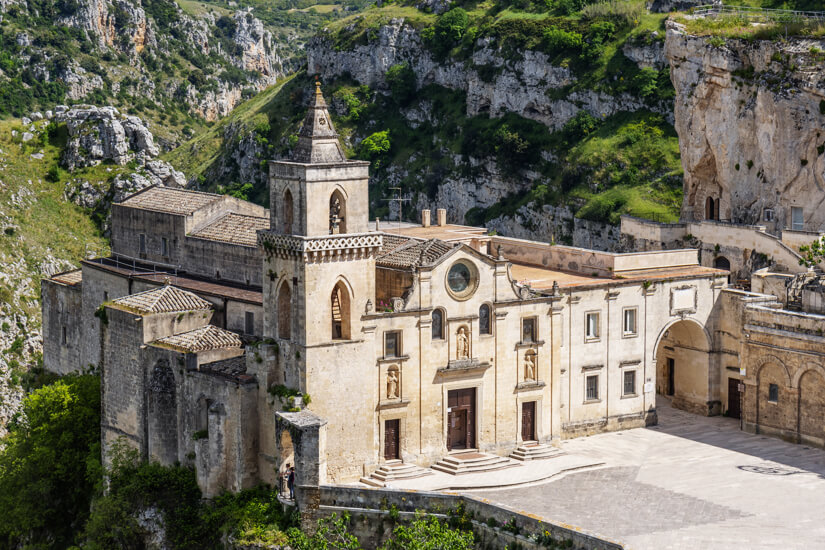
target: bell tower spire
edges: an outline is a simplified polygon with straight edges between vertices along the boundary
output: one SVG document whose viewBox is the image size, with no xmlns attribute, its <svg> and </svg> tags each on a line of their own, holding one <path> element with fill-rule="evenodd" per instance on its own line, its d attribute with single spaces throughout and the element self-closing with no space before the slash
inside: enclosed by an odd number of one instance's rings
<svg viewBox="0 0 825 550">
<path fill-rule="evenodd" d="M 298 136 L 298 142 L 293 152 L 292 161 L 311 164 L 337 163 L 344 162 L 346 158 L 340 144 L 327 109 L 327 105 L 321 91 L 320 82 L 316 80 L 315 85 L 315 91 L 311 100 L 309 108 Z"/>
</svg>

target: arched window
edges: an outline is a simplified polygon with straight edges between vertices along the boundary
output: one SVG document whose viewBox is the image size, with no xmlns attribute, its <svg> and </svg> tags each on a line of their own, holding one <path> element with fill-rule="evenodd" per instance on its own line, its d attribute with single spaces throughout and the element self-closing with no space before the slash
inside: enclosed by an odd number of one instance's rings
<svg viewBox="0 0 825 550">
<path fill-rule="evenodd" d="M 479 309 L 479 326 L 480 334 L 487 335 L 491 334 L 491 313 L 490 306 L 486 304 L 482 304 Z"/>
<path fill-rule="evenodd" d="M 284 282 L 281 287 L 278 294 L 277 303 L 278 331 L 279 338 L 286 339 L 291 338 L 291 290 L 288 283 Z"/>
<path fill-rule="evenodd" d="M 284 194 L 283 207 L 283 217 L 282 232 L 289 235 L 293 234 L 294 203 L 291 191 L 287 189 Z"/>
<path fill-rule="evenodd" d="M 346 202 L 344 197 L 340 190 L 335 190 L 331 196 L 329 208 L 329 234 L 342 234 L 347 232 L 346 225 Z"/>
<path fill-rule="evenodd" d="M 336 340 L 341 339 L 347 340 L 351 338 L 350 327 L 350 296 L 345 286 L 342 282 L 338 282 L 333 289 L 331 296 L 332 339 Z"/>
<path fill-rule="evenodd" d="M 443 310 L 437 309 L 432 312 L 432 339 L 443 339 L 443 319 Z"/>
</svg>

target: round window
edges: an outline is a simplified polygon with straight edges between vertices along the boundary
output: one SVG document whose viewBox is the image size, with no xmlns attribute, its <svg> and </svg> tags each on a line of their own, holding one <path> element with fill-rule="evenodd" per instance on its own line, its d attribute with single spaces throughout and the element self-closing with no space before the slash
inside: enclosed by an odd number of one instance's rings
<svg viewBox="0 0 825 550">
<path fill-rule="evenodd" d="M 456 299 L 465 299 L 472 295 L 477 285 L 477 273 L 475 268 L 471 263 L 461 260 L 453 265 L 449 270 L 447 276 L 447 285 L 450 292 Z"/>
</svg>

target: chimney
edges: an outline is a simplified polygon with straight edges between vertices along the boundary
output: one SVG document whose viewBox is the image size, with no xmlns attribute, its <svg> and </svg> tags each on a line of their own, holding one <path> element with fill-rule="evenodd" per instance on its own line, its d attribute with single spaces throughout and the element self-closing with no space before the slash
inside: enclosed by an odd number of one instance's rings
<svg viewBox="0 0 825 550">
<path fill-rule="evenodd" d="M 440 226 L 445 226 L 446 224 L 446 216 L 447 212 L 445 208 L 440 208 L 438 209 L 437 210 L 437 225 Z"/>
<path fill-rule="evenodd" d="M 426 209 L 421 211 L 421 223 L 422 227 L 430 227 L 431 223 L 431 211 L 428 209 Z"/>
</svg>

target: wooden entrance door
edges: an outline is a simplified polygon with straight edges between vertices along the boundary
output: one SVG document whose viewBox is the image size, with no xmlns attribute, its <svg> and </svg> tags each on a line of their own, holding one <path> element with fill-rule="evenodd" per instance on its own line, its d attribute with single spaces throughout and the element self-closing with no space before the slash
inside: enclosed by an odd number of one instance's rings
<svg viewBox="0 0 825 550">
<path fill-rule="evenodd" d="M 475 388 L 453 390 L 448 392 L 448 419 L 447 442 L 448 450 L 467 449 L 475 447 Z"/>
<path fill-rule="evenodd" d="M 667 396 L 673 396 L 675 392 L 675 360 L 672 358 L 667 358 Z"/>
<path fill-rule="evenodd" d="M 385 460 L 395 460 L 399 459 L 399 422 L 398 418 L 393 420 L 386 420 L 385 425 L 384 456 Z"/>
<path fill-rule="evenodd" d="M 739 390 L 740 380 L 732 378 L 728 378 L 728 416 L 739 419 L 741 415 L 741 394 Z"/>
<path fill-rule="evenodd" d="M 535 423 L 536 401 L 524 402 L 522 405 L 522 426 L 521 435 L 523 441 L 532 441 L 536 440 L 535 433 Z"/>
</svg>

